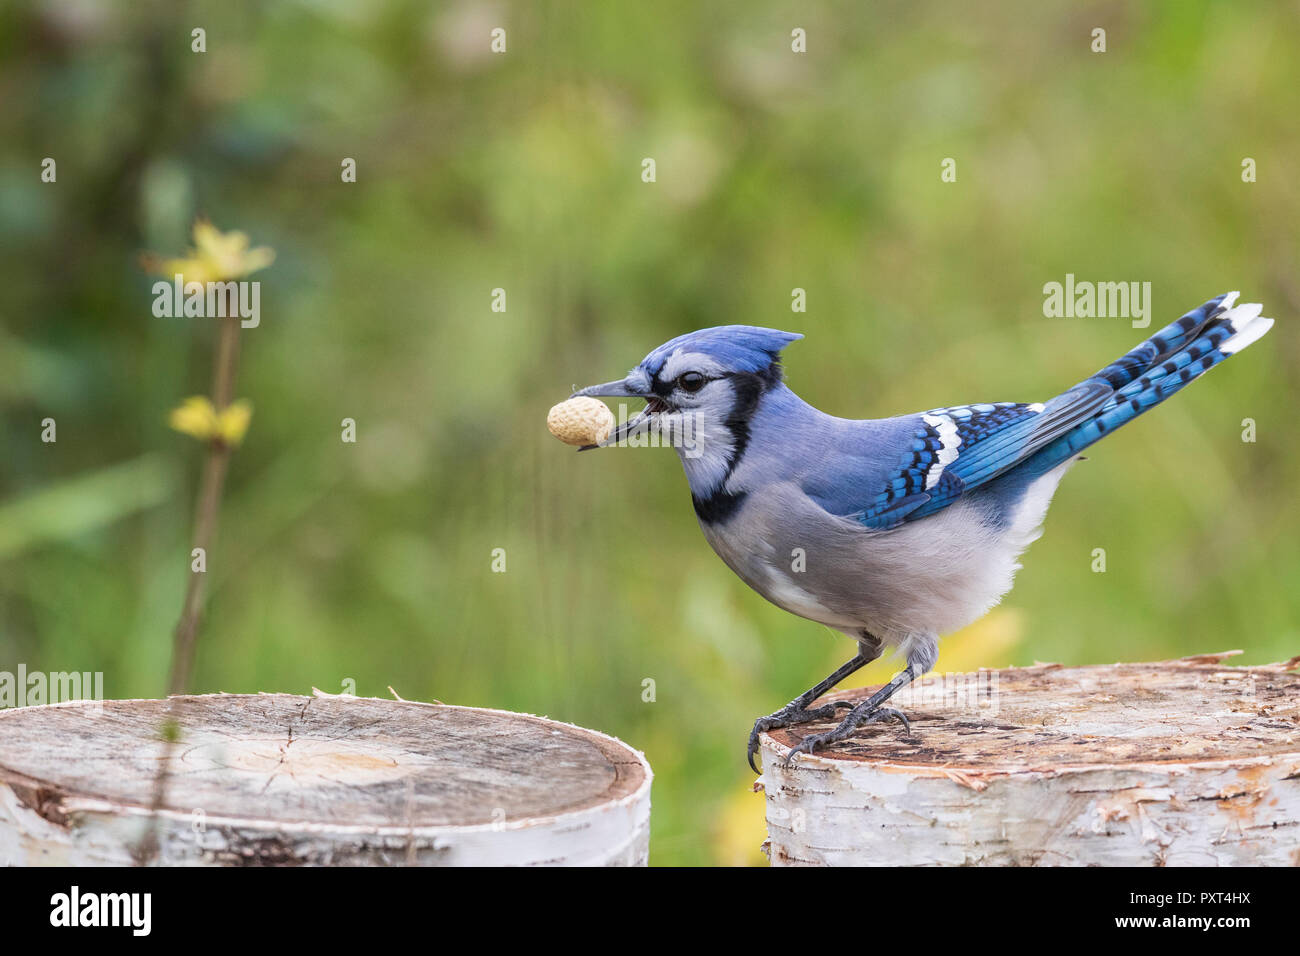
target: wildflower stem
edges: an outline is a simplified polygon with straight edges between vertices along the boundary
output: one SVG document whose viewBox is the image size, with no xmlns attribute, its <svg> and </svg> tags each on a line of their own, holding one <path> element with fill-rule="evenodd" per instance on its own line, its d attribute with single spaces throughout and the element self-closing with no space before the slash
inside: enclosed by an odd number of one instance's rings
<svg viewBox="0 0 1300 956">
<path fill-rule="evenodd" d="M 209 442 L 195 513 L 193 547 L 203 549 L 205 556 L 215 536 L 220 505 L 231 449 L 220 437 Z M 174 633 L 173 655 L 169 687 L 169 695 L 183 694 L 189 686 L 199 619 L 203 608 L 206 574 L 191 571 L 181 614 Z M 232 399 L 239 352 L 239 327 L 237 318 L 222 318 L 213 372 L 213 403 L 218 413 L 225 409 Z"/>
<path fill-rule="evenodd" d="M 155 780 L 150 823 L 132 853 L 137 865 L 150 865 L 160 852 L 160 812 L 165 804 L 170 766 L 181 736 L 187 692 L 193 668 L 199 623 L 204 608 L 207 554 L 216 536 L 221 500 L 233 446 L 239 443 L 248 424 L 248 408 L 231 408 L 239 357 L 241 320 L 236 279 L 269 265 L 275 253 L 266 247 L 249 250 L 247 236 L 237 232 L 223 234 L 203 219 L 194 228 L 195 248 L 188 259 L 166 261 L 161 269 L 166 275 L 178 274 L 200 279 L 228 281 L 229 302 L 218 316 L 218 339 L 213 361 L 211 408 L 199 408 L 212 417 L 211 427 L 199 429 L 182 414 L 186 406 L 173 413 L 173 427 L 186 433 L 207 438 L 207 451 L 197 498 L 191 547 L 203 550 L 203 569 L 191 569 L 180 617 L 174 632 L 166 716 L 159 731 L 163 746 Z M 223 416 L 228 410 L 235 413 L 227 420 Z M 158 268 L 156 261 L 146 268 Z"/>
</svg>

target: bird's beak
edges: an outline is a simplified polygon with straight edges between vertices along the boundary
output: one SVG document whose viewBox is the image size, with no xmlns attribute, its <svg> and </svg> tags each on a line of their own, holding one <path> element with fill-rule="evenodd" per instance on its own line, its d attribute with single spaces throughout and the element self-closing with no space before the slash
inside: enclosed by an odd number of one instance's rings
<svg viewBox="0 0 1300 956">
<path fill-rule="evenodd" d="M 623 379 L 580 389 L 574 392 L 570 397 L 645 397 L 643 393 L 634 388 L 627 380 Z"/>
<path fill-rule="evenodd" d="M 624 379 L 586 387 L 573 392 L 572 397 L 611 397 L 648 398 L 644 391 Z M 604 441 L 598 444 L 582 446 L 579 451 L 615 445 L 625 440 L 645 427 L 649 421 L 652 413 L 649 407 L 616 427 Z"/>
</svg>

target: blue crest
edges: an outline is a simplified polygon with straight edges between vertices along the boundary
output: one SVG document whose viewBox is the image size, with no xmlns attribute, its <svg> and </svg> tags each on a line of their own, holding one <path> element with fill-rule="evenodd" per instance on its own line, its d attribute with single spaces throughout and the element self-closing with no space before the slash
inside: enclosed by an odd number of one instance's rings
<svg viewBox="0 0 1300 956">
<path fill-rule="evenodd" d="M 640 366 L 652 375 L 657 374 L 671 354 L 679 349 L 685 352 L 699 352 L 710 356 L 730 370 L 758 373 L 766 369 L 779 357 L 780 351 L 791 342 L 801 339 L 804 335 L 766 328 L 742 325 L 729 325 L 703 329 L 681 335 L 658 347 L 643 360 Z"/>
</svg>

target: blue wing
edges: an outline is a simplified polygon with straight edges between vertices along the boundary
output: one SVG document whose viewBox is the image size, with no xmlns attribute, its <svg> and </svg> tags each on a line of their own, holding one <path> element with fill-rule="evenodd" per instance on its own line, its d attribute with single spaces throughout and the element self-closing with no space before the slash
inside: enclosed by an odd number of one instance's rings
<svg viewBox="0 0 1300 956">
<path fill-rule="evenodd" d="M 1006 403 L 978 404 L 935 409 L 918 416 L 909 452 L 892 479 L 858 518 L 865 526 L 883 530 L 943 508 L 967 491 L 1000 475 L 1095 414 L 1114 392 L 1107 384 L 1088 381 L 1079 385 L 1046 404 Z"/>
</svg>

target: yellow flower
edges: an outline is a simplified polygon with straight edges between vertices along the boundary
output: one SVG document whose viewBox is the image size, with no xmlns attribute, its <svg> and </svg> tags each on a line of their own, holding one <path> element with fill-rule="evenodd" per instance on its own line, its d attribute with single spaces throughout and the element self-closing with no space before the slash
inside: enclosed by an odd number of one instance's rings
<svg viewBox="0 0 1300 956">
<path fill-rule="evenodd" d="M 217 415 L 211 402 L 206 396 L 194 396 L 187 399 L 169 414 L 169 424 L 174 429 L 201 440 L 210 439 L 216 433 Z"/>
<path fill-rule="evenodd" d="M 237 446 L 241 443 L 248 429 L 251 418 L 251 403 L 246 400 L 238 400 L 223 410 L 218 417 L 218 429 L 221 439 L 228 445 Z"/>
<path fill-rule="evenodd" d="M 185 282 L 229 281 L 241 278 L 270 265 L 275 259 L 275 251 L 267 246 L 249 248 L 249 237 L 241 231 L 222 233 L 206 219 L 198 219 L 193 228 L 194 247 L 185 258 L 164 258 L 150 254 L 143 257 L 146 270 L 170 277 L 179 273 Z"/>
<path fill-rule="evenodd" d="M 169 425 L 174 429 L 203 441 L 218 440 L 232 447 L 241 443 L 247 431 L 251 417 L 251 404 L 246 400 L 237 400 L 218 413 L 207 396 L 191 396 L 169 414 Z"/>
</svg>

